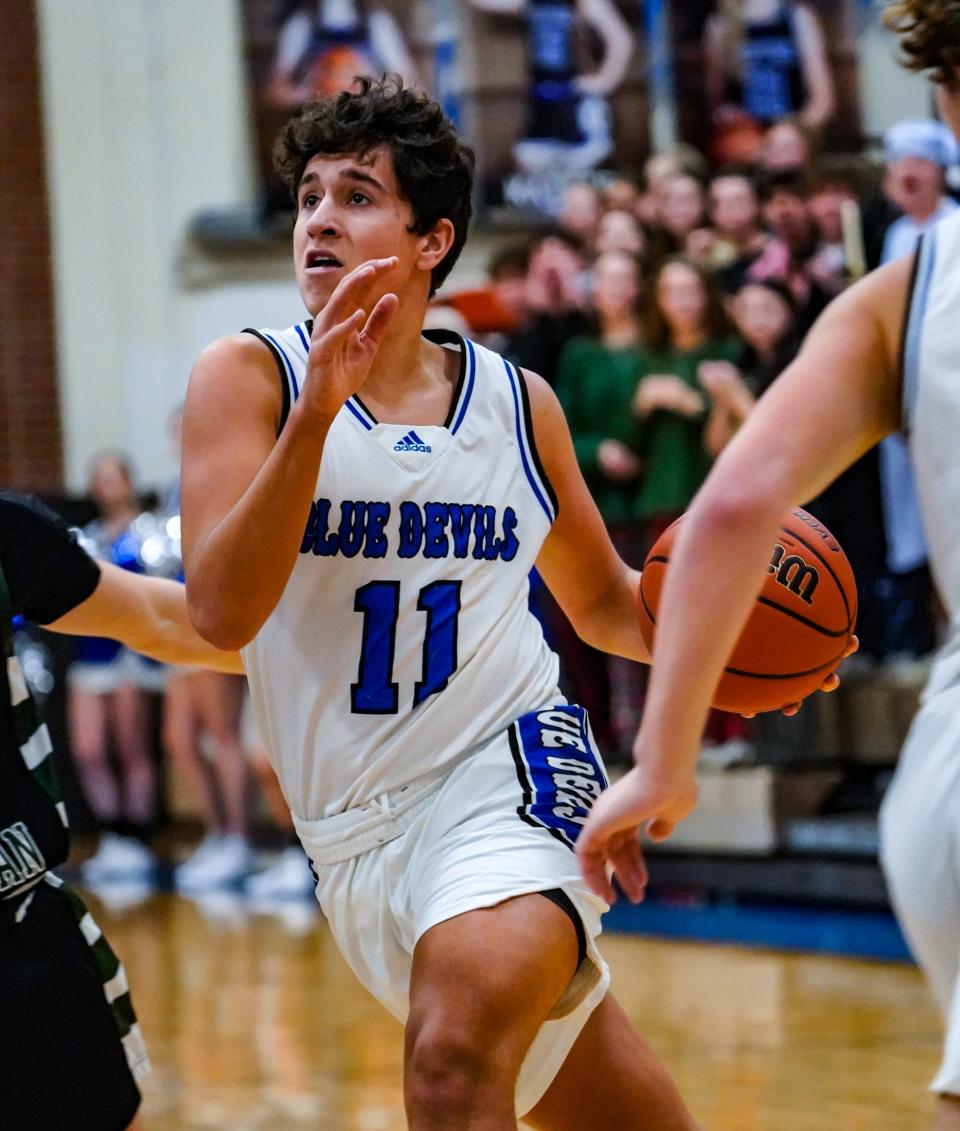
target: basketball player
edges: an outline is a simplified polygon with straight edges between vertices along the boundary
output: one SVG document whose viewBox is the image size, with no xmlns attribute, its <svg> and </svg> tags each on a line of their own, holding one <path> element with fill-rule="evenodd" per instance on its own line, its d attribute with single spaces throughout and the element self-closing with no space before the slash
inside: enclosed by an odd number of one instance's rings
<svg viewBox="0 0 960 1131">
<path fill-rule="evenodd" d="M 808 336 L 799 356 L 763 398 L 719 460 L 691 508 L 677 541 L 663 597 L 649 699 L 634 751 L 636 767 L 598 802 L 576 846 L 584 873 L 597 896 L 610 898 L 609 864 L 632 899 L 641 898 L 647 876 L 636 836 L 642 825 L 653 839 L 664 839 L 696 804 L 694 766 L 707 706 L 727 656 L 752 605 L 781 516 L 791 506 L 813 497 L 881 438 L 902 429 L 907 434 L 937 584 L 951 618 L 950 635 L 933 666 L 927 689 L 881 812 L 881 855 L 896 911 L 948 1022 L 944 1056 L 931 1088 L 938 1094 L 937 1131 L 960 1130 L 960 844 L 956 812 L 960 801 L 960 504 L 960 389 L 956 370 L 960 345 L 960 214 L 923 234 L 918 253 L 880 268 L 832 302 Z M 888 7 L 887 22 L 900 33 L 908 67 L 932 72 L 941 113 L 956 135 L 960 133 L 960 0 L 903 0 Z"/>
<path fill-rule="evenodd" d="M 514 145 L 514 155 L 520 167 L 531 175 L 551 170 L 570 171 L 595 169 L 613 149 L 611 110 L 606 100 L 624 80 L 633 51 L 634 39 L 629 25 L 612 0 L 471 0 L 474 6 L 489 13 L 509 15 L 527 14 L 529 91 L 524 137 Z M 581 24 L 590 30 L 601 43 L 602 61 L 593 73 L 582 73 L 578 49 L 578 31 Z"/>
<path fill-rule="evenodd" d="M 119 1131 L 131 1124 L 141 1100 L 135 1079 L 149 1068 L 123 969 L 79 898 L 49 870 L 65 861 L 68 847 L 66 813 L 57 791 L 49 734 L 37 715 L 13 649 L 10 620 L 16 611 L 55 631 L 84 636 L 104 635 L 162 661 L 203 665 L 226 671 L 240 671 L 239 657 L 218 652 L 197 635 L 187 617 L 183 586 L 169 581 L 146 578 L 88 557 L 58 517 L 28 498 L 0 492 L 0 624 L 5 662 L 0 672 L 0 1058 L 0 1126 L 11 1131 L 60 1131 L 71 1126 L 89 1131 Z"/>
<path fill-rule="evenodd" d="M 410 89 L 364 81 L 360 90 L 310 105 L 288 124 L 278 144 L 278 163 L 295 193 L 294 269 L 309 318 L 287 329 L 238 334 L 207 347 L 192 373 L 184 417 L 183 539 L 191 616 L 202 634 L 218 646 L 242 647 L 259 728 L 318 879 L 317 896 L 341 951 L 364 984 L 405 1024 L 405 1104 L 413 1131 L 505 1131 L 523 1114 L 535 1128 L 688 1131 L 695 1126 L 668 1076 L 607 991 L 609 974 L 595 944 L 604 903 L 582 884 L 571 847 L 586 811 L 606 781 L 584 712 L 557 691 L 557 663 L 527 607 L 528 575 L 534 562 L 580 633 L 598 648 L 646 660 L 634 610 L 638 576 L 618 559 L 581 477 L 559 405 L 546 382 L 455 334 L 420 334 L 429 297 L 449 273 L 467 236 L 474 160 L 434 101 Z"/>
<path fill-rule="evenodd" d="M 278 33 L 276 54 L 265 92 L 267 100 L 280 109 L 292 111 L 312 97 L 350 89 L 357 75 L 362 73 L 399 72 L 410 82 L 416 81 L 416 69 L 399 24 L 393 14 L 384 5 L 355 0 L 305 0 L 294 4 Z"/>
</svg>

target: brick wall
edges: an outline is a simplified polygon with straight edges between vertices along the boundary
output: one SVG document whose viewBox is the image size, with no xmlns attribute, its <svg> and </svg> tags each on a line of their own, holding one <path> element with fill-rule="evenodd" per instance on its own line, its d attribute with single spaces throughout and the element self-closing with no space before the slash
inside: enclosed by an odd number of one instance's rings
<svg viewBox="0 0 960 1131">
<path fill-rule="evenodd" d="M 54 313 L 36 13 L 33 0 L 0 0 L 0 169 L 0 485 L 50 492 L 62 487 L 63 473 L 60 414 L 53 326 Z"/>
</svg>

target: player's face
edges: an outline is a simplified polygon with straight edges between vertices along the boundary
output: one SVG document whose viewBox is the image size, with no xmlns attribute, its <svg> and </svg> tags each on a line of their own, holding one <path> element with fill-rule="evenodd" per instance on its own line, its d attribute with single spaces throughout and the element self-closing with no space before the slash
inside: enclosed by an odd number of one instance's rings
<svg viewBox="0 0 960 1131">
<path fill-rule="evenodd" d="M 293 244 L 296 279 L 307 310 L 317 315 L 341 279 L 354 268 L 371 259 L 397 255 L 399 265 L 382 279 L 380 288 L 370 293 L 367 302 L 371 308 L 383 293 L 400 290 L 414 272 L 422 238 L 409 230 L 413 221 L 411 205 L 400 196 L 391 158 L 385 150 L 378 150 L 362 160 L 355 155 L 331 156 L 317 155 L 308 162 L 299 186 Z"/>
</svg>

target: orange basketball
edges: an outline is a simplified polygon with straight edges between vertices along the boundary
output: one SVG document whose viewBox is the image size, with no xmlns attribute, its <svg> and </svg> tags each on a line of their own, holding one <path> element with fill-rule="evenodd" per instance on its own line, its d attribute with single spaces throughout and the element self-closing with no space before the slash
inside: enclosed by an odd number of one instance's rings
<svg viewBox="0 0 960 1131">
<path fill-rule="evenodd" d="M 763 586 L 726 666 L 713 698 L 713 706 L 730 712 L 761 712 L 779 709 L 814 692 L 841 660 L 854 629 L 857 606 L 856 583 L 849 563 L 839 543 L 819 521 L 799 507 L 787 513 L 771 551 Z M 646 559 L 639 590 L 640 628 L 647 646 L 654 649 L 657 611 L 665 574 L 682 516 L 660 536 Z"/>
</svg>

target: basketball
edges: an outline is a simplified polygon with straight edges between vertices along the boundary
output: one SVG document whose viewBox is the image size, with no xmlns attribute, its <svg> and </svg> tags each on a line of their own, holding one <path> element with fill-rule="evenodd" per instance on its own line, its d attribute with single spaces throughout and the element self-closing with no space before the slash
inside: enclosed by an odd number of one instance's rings
<svg viewBox="0 0 960 1131">
<path fill-rule="evenodd" d="M 848 559 L 836 539 L 815 517 L 799 507 L 785 515 L 771 553 L 761 591 L 729 659 L 711 704 L 724 711 L 753 713 L 776 710 L 800 700 L 817 689 L 842 658 L 854 629 L 857 605 L 856 584 Z M 641 633 L 649 649 L 654 650 L 658 605 L 673 545 L 684 517 L 679 518 L 661 535 L 646 558 L 638 594 Z"/>
</svg>

